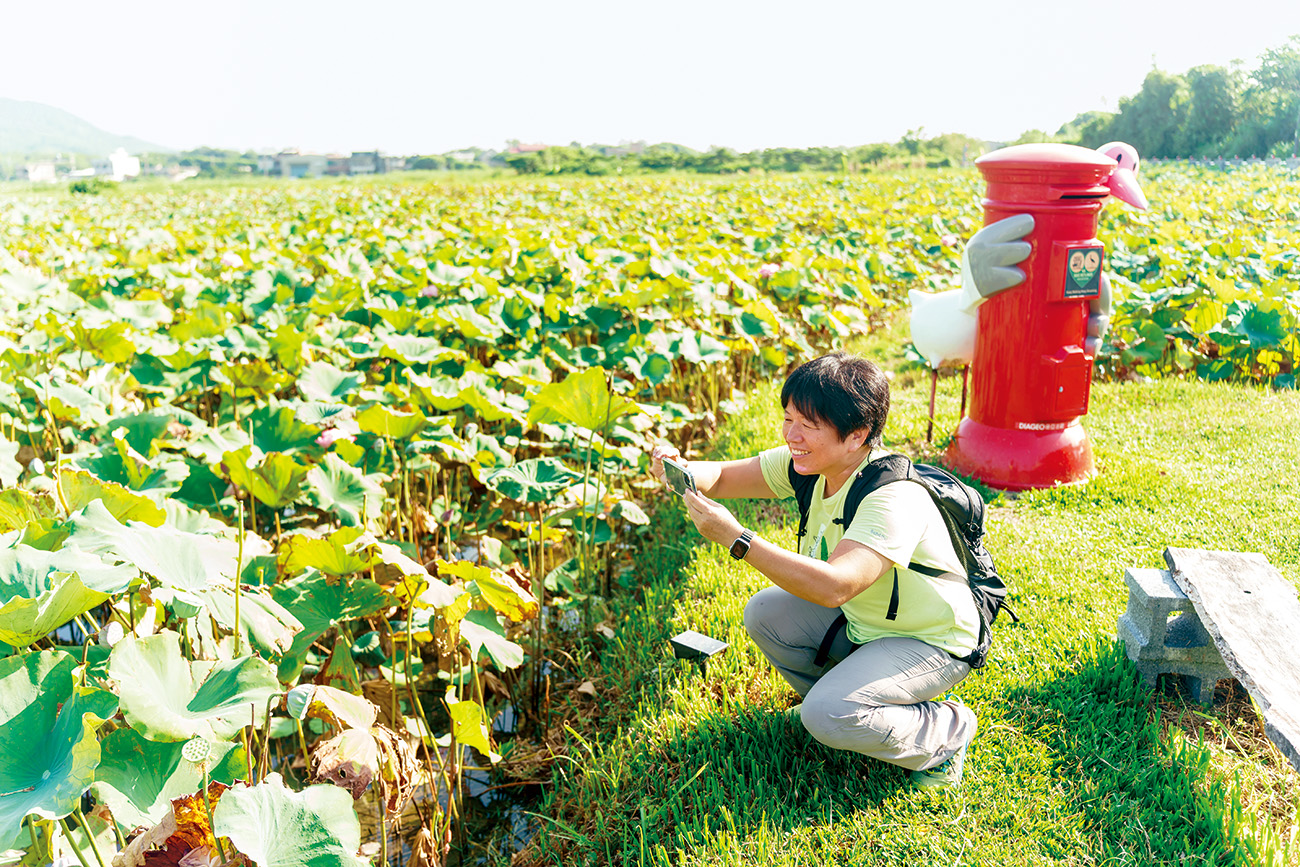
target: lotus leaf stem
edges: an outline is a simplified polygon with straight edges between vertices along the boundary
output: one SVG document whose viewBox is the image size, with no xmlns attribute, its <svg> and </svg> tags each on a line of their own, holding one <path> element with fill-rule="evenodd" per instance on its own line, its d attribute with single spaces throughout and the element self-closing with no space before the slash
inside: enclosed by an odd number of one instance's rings
<svg viewBox="0 0 1300 867">
<path fill-rule="evenodd" d="M 66 818 L 57 821 L 64 833 L 68 843 L 82 867 L 90 867 L 84 855 L 73 838 L 71 829 Z"/>
<path fill-rule="evenodd" d="M 234 594 L 235 622 L 234 626 L 235 640 L 234 656 L 238 659 L 242 654 L 242 623 L 240 613 L 241 591 L 244 545 L 244 526 L 242 501 L 236 499 L 238 528 L 237 547 L 237 559 L 234 577 Z"/>
<path fill-rule="evenodd" d="M 88 821 L 79 809 L 75 809 L 71 814 L 88 838 L 92 850 L 100 867 L 107 867 L 103 857 L 94 834 L 90 828 Z"/>
<path fill-rule="evenodd" d="M 206 759 L 200 763 L 203 773 L 203 799 L 211 833 L 223 865 L 228 861 L 223 845 L 215 829 L 209 795 L 209 777 Z"/>
</svg>

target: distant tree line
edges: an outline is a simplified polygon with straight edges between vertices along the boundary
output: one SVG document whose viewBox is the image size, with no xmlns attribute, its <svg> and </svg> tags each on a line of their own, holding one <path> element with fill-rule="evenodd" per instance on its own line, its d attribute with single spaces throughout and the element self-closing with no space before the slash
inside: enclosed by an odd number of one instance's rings
<svg viewBox="0 0 1300 867">
<path fill-rule="evenodd" d="M 792 172 L 817 171 L 856 171 L 888 167 L 942 167 L 962 164 L 980 155 L 985 147 L 984 142 L 963 135 L 949 134 L 926 138 L 921 130 L 913 130 L 896 143 L 879 143 L 854 147 L 774 148 L 743 152 L 724 147 L 716 147 L 702 152 L 680 145 L 668 143 L 614 147 L 573 143 L 567 146 L 552 146 L 539 150 L 503 153 L 500 157 L 508 167 L 521 174 L 581 175 L 653 172 L 686 172 L 720 174 L 750 171 Z"/>
<path fill-rule="evenodd" d="M 1288 157 L 1300 152 L 1300 36 L 1292 36 L 1288 42 L 1261 55 L 1258 67 L 1248 72 L 1214 65 L 1197 66 L 1178 76 L 1155 68 L 1148 74 L 1138 94 L 1120 100 L 1117 113 L 1092 112 L 1079 117 L 1058 132 L 1057 140 L 1074 141 L 1092 148 L 1116 139 L 1132 144 L 1143 157 L 1169 158 L 1192 157 Z"/>
</svg>

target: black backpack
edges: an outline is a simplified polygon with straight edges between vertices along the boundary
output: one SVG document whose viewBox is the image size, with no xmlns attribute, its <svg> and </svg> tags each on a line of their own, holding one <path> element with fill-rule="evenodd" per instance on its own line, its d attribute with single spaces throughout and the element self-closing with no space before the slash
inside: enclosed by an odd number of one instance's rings
<svg viewBox="0 0 1300 867">
<path fill-rule="evenodd" d="M 1014 621 L 1019 622 L 1017 615 L 1005 602 L 1007 587 L 997 573 L 991 556 L 983 544 L 985 504 L 980 494 L 941 467 L 913 463 L 904 455 L 890 454 L 872 461 L 854 477 L 846 497 L 842 517 L 833 521 L 846 527 L 850 524 L 862 499 L 884 485 L 901 481 L 916 482 L 926 490 L 942 516 L 957 554 L 965 570 L 980 619 L 979 643 L 971 655 L 958 658 L 976 669 L 984 666 L 991 643 L 991 625 L 1004 606 Z M 800 514 L 798 540 L 806 536 L 808 514 L 818 476 L 797 474 L 792 461 L 787 470 Z M 817 653 L 815 664 L 824 666 L 837 633 L 848 621 L 842 612 L 828 631 Z M 885 619 L 895 620 L 900 603 L 897 573 L 895 568 L 891 598 Z M 942 570 L 912 562 L 907 568 L 934 577 L 944 574 Z"/>
</svg>

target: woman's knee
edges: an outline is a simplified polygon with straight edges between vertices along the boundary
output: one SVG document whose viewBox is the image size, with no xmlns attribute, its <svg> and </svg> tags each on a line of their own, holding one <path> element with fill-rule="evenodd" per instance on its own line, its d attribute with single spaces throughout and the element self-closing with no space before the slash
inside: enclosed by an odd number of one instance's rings
<svg viewBox="0 0 1300 867">
<path fill-rule="evenodd" d="M 805 728 L 814 739 L 832 749 L 848 750 L 869 755 L 888 744 L 892 731 L 882 707 L 855 703 L 838 695 L 820 693 L 815 687 L 805 698 L 800 710 L 800 718 Z"/>
<path fill-rule="evenodd" d="M 746 604 L 744 611 L 744 625 L 748 634 L 752 637 L 759 633 L 770 634 L 772 625 L 787 616 L 784 612 L 785 606 L 783 597 L 788 596 L 787 592 L 778 587 L 770 586 L 764 588 L 753 595 Z"/>
</svg>

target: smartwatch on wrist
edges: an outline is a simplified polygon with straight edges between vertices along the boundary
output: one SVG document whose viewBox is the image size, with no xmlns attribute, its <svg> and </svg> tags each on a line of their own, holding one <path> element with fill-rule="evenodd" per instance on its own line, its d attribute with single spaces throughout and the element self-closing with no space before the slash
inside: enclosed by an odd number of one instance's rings
<svg viewBox="0 0 1300 867">
<path fill-rule="evenodd" d="M 743 560 L 750 548 L 750 546 L 756 534 L 752 530 L 744 529 L 741 534 L 731 545 L 729 550 L 732 557 L 738 560 Z"/>
</svg>

